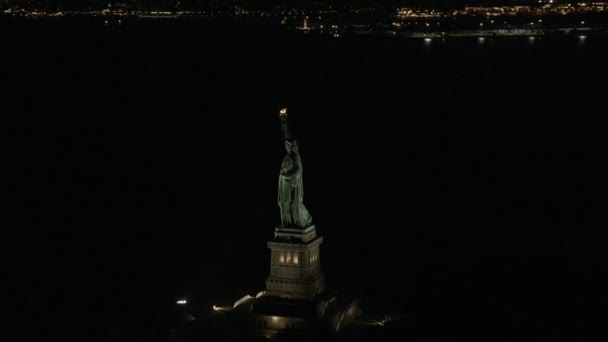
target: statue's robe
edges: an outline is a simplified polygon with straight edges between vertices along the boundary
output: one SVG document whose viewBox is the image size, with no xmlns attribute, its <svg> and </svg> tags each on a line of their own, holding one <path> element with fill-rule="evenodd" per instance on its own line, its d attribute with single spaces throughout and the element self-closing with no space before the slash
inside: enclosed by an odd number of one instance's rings
<svg viewBox="0 0 608 342">
<path fill-rule="evenodd" d="M 295 141 L 292 144 L 292 151 L 283 160 L 279 177 L 278 194 L 278 202 L 281 212 L 281 223 L 282 227 L 293 227 L 306 228 L 312 224 L 312 219 L 303 203 L 302 162 Z"/>
</svg>

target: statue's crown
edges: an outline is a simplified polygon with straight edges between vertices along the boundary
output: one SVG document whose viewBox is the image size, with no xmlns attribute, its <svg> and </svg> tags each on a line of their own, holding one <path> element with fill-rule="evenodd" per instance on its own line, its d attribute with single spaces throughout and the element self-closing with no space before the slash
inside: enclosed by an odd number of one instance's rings
<svg viewBox="0 0 608 342">
<path fill-rule="evenodd" d="M 286 117 L 287 115 L 287 107 L 283 108 L 281 108 L 279 114 L 280 117 Z"/>
</svg>

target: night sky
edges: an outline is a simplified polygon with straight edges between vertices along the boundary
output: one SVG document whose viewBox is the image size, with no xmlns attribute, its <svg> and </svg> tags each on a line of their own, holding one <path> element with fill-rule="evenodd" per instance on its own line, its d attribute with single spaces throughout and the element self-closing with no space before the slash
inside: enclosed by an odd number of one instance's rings
<svg viewBox="0 0 608 342">
<path fill-rule="evenodd" d="M 300 143 L 304 167 L 305 202 L 325 240 L 320 257 L 329 285 L 345 292 L 392 302 L 416 318 L 418 333 L 450 340 L 464 337 L 534 341 L 572 337 L 580 341 L 597 320 L 586 307 L 601 298 L 590 292 L 603 271 L 603 241 L 598 235 L 602 198 L 603 126 L 599 124 L 605 108 L 606 37 L 595 37 L 581 46 L 576 39 L 543 39 L 531 46 L 526 40 L 506 39 L 480 47 L 475 40 L 455 40 L 425 48 L 420 41 L 362 37 L 337 40 L 275 32 L 176 24 L 139 24 L 123 30 L 109 30 L 93 25 L 5 26 L 1 76 L 10 87 L 2 92 L 2 114 L 10 120 L 8 155 L 10 213 L 18 219 L 7 227 L 14 250 L 7 258 L 23 303 L 25 327 L 37 322 L 35 332 L 74 335 L 92 341 L 108 340 L 109 331 L 131 326 L 148 328 L 182 296 L 237 297 L 262 290 L 269 269 L 267 242 L 280 218 L 276 199 L 277 176 L 283 153 L 277 109 L 289 106 L 291 125 Z"/>
</svg>

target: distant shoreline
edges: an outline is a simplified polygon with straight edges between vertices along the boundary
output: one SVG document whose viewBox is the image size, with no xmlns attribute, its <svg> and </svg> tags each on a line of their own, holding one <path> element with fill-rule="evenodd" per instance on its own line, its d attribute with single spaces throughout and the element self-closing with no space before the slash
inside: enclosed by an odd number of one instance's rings
<svg viewBox="0 0 608 342">
<path fill-rule="evenodd" d="M 186 12 L 120 12 L 116 13 L 100 12 L 35 12 L 9 13 L 0 11 L 0 23 L 5 24 L 35 23 L 45 25 L 49 23 L 82 24 L 93 27 L 127 27 L 138 24 L 160 22 L 182 24 L 209 25 L 221 28 L 227 28 L 231 31 L 238 32 L 240 28 L 253 26 L 263 31 L 267 30 L 315 36 L 327 36 L 335 38 L 350 36 L 363 36 L 367 35 L 417 39 L 466 38 L 530 37 L 553 36 L 576 37 L 583 38 L 587 36 L 608 36 L 608 23 L 596 22 L 581 27 L 581 23 L 567 22 L 547 27 L 530 27 L 527 21 L 522 24 L 512 23 L 498 27 L 482 29 L 471 27 L 451 27 L 428 25 L 426 29 L 412 25 L 408 27 L 397 27 L 388 23 L 378 23 L 374 25 L 358 25 L 354 23 L 327 24 L 323 25 L 317 22 L 315 26 L 302 27 L 295 22 L 284 23 L 277 15 L 258 17 L 246 15 L 241 16 L 219 11 L 194 13 Z"/>
</svg>

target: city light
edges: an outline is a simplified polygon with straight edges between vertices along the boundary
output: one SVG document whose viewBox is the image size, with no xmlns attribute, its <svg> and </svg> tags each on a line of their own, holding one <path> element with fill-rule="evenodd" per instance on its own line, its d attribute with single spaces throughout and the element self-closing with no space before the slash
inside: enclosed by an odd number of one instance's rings
<svg viewBox="0 0 608 342">
<path fill-rule="evenodd" d="M 521 29 L 533 30 L 544 23 L 545 15 L 574 15 L 569 24 L 561 24 L 561 30 L 573 26 L 588 26 L 584 20 L 575 16 L 596 13 L 608 13 L 608 1 L 583 2 L 575 4 L 550 0 L 538 0 L 538 5 L 488 5 L 466 6 L 461 9 L 444 10 L 436 8 L 428 8 L 402 7 L 394 9 L 382 9 L 374 7 L 355 7 L 345 12 L 334 9 L 324 9 L 318 8 L 303 10 L 284 8 L 257 10 L 239 7 L 234 11 L 210 10 L 194 10 L 178 6 L 153 9 L 138 5 L 134 5 L 129 9 L 111 7 L 85 10 L 66 9 L 61 11 L 38 8 L 32 1 L 27 7 L 4 8 L 0 13 L 8 15 L 33 18 L 50 17 L 65 17 L 85 15 L 102 18 L 99 23 L 108 27 L 116 26 L 123 27 L 126 23 L 122 19 L 130 17 L 171 19 L 192 18 L 220 19 L 234 17 L 259 17 L 278 18 L 281 26 L 308 33 L 316 30 L 321 32 L 330 28 L 334 30 L 326 34 L 337 39 L 342 35 L 337 29 L 355 29 L 359 33 L 372 31 L 378 28 L 392 35 L 409 35 L 399 31 L 385 31 L 389 28 L 403 28 L 414 36 L 422 33 L 413 29 L 421 26 L 429 30 L 439 31 L 441 26 L 456 29 L 456 24 L 446 25 L 445 19 L 466 18 L 470 26 L 462 32 L 441 32 L 442 36 L 449 36 L 453 33 L 459 36 L 476 34 L 468 31 L 497 29 L 496 35 L 520 35 L 525 34 L 546 35 L 560 28 L 550 27 L 544 32 L 520 32 Z M 359 22 L 362 18 L 353 18 L 345 21 L 343 14 L 350 13 L 358 16 L 377 13 L 386 10 L 393 11 L 392 15 L 383 12 L 390 21 L 379 20 L 374 24 Z M 503 23 L 509 28 L 495 27 L 499 18 L 512 17 L 526 18 L 524 22 L 510 23 L 503 19 Z"/>
<path fill-rule="evenodd" d="M 176 302 L 178 305 L 183 305 L 187 304 L 187 301 L 185 299 L 181 299 Z"/>
</svg>

